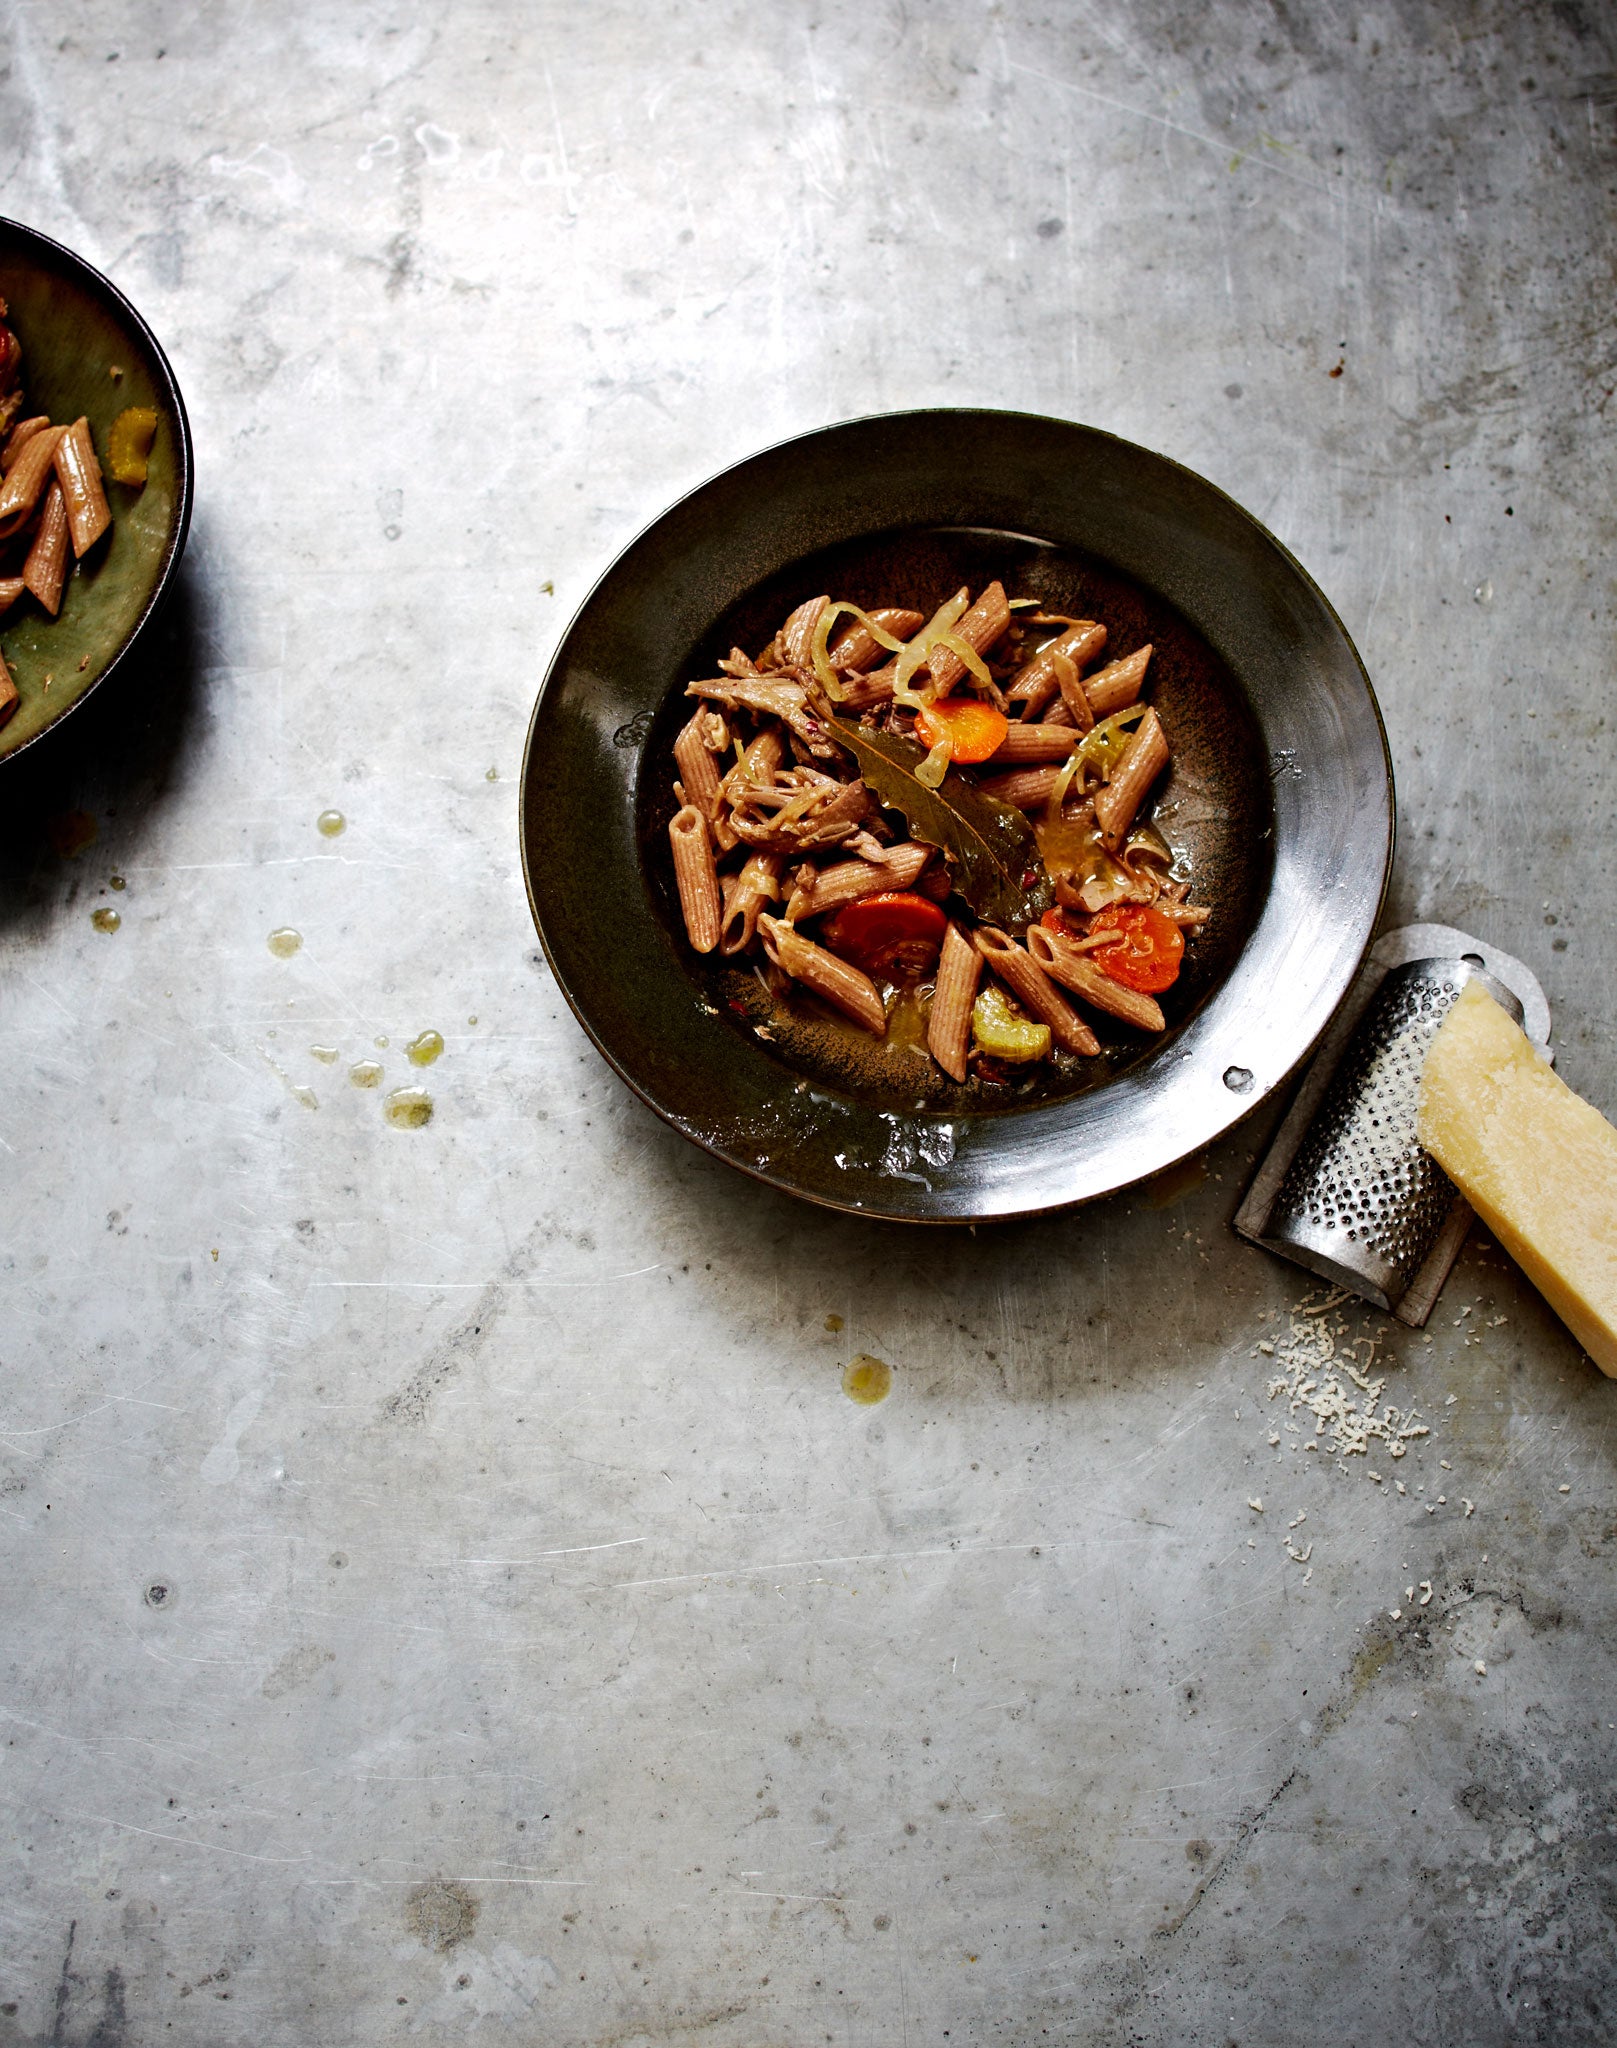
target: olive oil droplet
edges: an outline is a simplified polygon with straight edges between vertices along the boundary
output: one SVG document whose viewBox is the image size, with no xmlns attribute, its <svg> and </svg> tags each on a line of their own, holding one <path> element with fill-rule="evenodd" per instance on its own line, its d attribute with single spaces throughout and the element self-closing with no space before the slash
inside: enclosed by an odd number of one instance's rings
<svg viewBox="0 0 1617 2048">
<path fill-rule="evenodd" d="M 109 885 L 114 891 L 121 892 L 126 888 L 126 880 L 122 875 L 114 874 L 109 877 Z"/>
<path fill-rule="evenodd" d="M 267 939 L 268 948 L 277 958 L 288 959 L 297 953 L 303 942 L 301 933 L 292 928 L 282 927 L 271 932 Z"/>
<path fill-rule="evenodd" d="M 490 766 L 486 772 L 485 780 L 491 783 L 497 782 L 499 778 L 497 766 Z"/>
<path fill-rule="evenodd" d="M 874 1405 L 884 1400 L 890 1392 L 892 1379 L 891 1369 L 885 1361 L 868 1354 L 858 1354 L 846 1367 L 842 1376 L 843 1390 L 851 1400 L 862 1405 Z"/>
<path fill-rule="evenodd" d="M 384 1069 L 380 1063 L 366 1060 L 357 1062 L 350 1067 L 349 1077 L 353 1086 L 364 1089 L 372 1089 L 378 1086 L 383 1076 Z"/>
<path fill-rule="evenodd" d="M 320 1045 L 311 1045 L 309 1049 L 311 1056 L 326 1066 L 333 1065 L 339 1056 L 338 1048 Z"/>
<path fill-rule="evenodd" d="M 341 835 L 346 828 L 346 818 L 341 812 L 334 809 L 327 809 L 320 813 L 316 821 L 318 831 L 324 836 L 331 838 Z"/>
<path fill-rule="evenodd" d="M 97 931 L 108 934 L 114 933 L 121 927 L 121 919 L 119 913 L 111 907 L 99 907 L 91 913 L 91 923 Z"/>
<path fill-rule="evenodd" d="M 418 1129 L 430 1122 L 433 1114 L 432 1098 L 423 1090 L 412 1086 L 393 1091 L 385 1100 L 385 1116 L 390 1125 L 404 1129 Z"/>
<path fill-rule="evenodd" d="M 412 1064 L 422 1067 L 432 1064 L 444 1050 L 444 1039 L 436 1030 L 427 1029 L 420 1034 L 406 1046 L 407 1055 Z"/>
<path fill-rule="evenodd" d="M 378 1049 L 387 1049 L 389 1045 L 389 1038 L 383 1034 L 375 1038 L 373 1042 Z"/>
</svg>

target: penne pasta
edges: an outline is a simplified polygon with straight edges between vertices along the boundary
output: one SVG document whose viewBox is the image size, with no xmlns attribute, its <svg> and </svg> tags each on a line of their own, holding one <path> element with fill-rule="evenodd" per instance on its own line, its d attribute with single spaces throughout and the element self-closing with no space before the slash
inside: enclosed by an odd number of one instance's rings
<svg viewBox="0 0 1617 2048">
<path fill-rule="evenodd" d="M 1113 980 L 1086 956 L 1088 942 L 1072 942 L 1042 926 L 1033 926 L 1028 933 L 1028 952 L 1044 973 L 1095 1008 L 1145 1031 L 1160 1032 L 1166 1027 L 1161 1008 L 1151 996 L 1126 987 Z"/>
<path fill-rule="evenodd" d="M 750 854 L 740 871 L 724 882 L 720 936 L 720 952 L 727 957 L 743 952 L 754 940 L 759 916 L 765 905 L 778 898 L 782 857 L 777 853 L 755 852 Z"/>
<path fill-rule="evenodd" d="M 1054 658 L 1060 656 L 1080 667 L 1099 653 L 1106 644 L 1107 632 L 1103 625 L 1092 621 L 1080 621 L 1069 628 L 1037 654 L 1016 673 L 1006 690 L 1007 703 L 1025 707 L 1023 717 L 1035 718 L 1058 692 L 1059 681 Z"/>
<path fill-rule="evenodd" d="M 981 779 L 976 785 L 982 793 L 1014 808 L 1024 810 L 1041 810 L 1048 801 L 1062 772 L 1060 766 L 1046 765 L 1018 769 Z"/>
<path fill-rule="evenodd" d="M 15 712 L 20 701 L 18 692 L 3 653 L 0 651 L 0 727 L 4 726 Z"/>
<path fill-rule="evenodd" d="M 778 643 L 783 660 L 790 666 L 807 669 L 811 664 L 814 631 L 829 600 L 823 595 L 806 601 L 792 612 L 778 636 Z"/>
<path fill-rule="evenodd" d="M 1153 648 L 1148 643 L 1133 654 L 1098 670 L 1083 683 L 1083 690 L 1095 719 L 1103 718 L 1136 702 L 1140 694 Z"/>
<path fill-rule="evenodd" d="M 1167 1027 L 1157 995 L 1176 979 L 1187 941 L 1210 913 L 1183 901 L 1192 885 L 1146 808 L 1170 757 L 1159 713 L 1139 701 L 1153 650 L 1148 645 L 1083 679 L 1108 642 L 1106 624 L 1021 605 L 1021 631 L 1049 636 L 1011 645 L 1012 602 L 999 582 L 931 608 L 888 605 L 857 618 L 826 650 L 840 685 L 829 684 L 814 645 L 841 602 L 821 595 L 795 606 L 755 660 L 739 647 L 685 693 L 697 702 L 672 742 L 678 811 L 669 828 L 678 897 L 690 945 L 732 976 L 751 964 L 778 998 L 794 983 L 890 1048 L 907 1090 L 919 1045 L 895 1019 L 925 1019 L 925 1056 L 935 1080 L 1001 1097 L 1016 1064 L 1049 1061 L 1061 1074 L 1101 1052 L 1101 1039 L 1075 1003 L 1111 1028 L 1161 1034 Z M 862 616 L 912 648 L 923 631 L 933 636 L 899 703 L 893 700 L 896 673 L 920 658 L 894 659 Z M 970 807 L 967 790 L 1037 817 L 1034 831 Z M 756 997 L 720 982 L 728 1008 L 750 1017 Z M 759 1035 L 789 1041 L 790 1007 Z M 1089 743 L 1101 717 L 1126 714 Z M 1048 915 L 1052 894 L 1068 914 Z"/>
<path fill-rule="evenodd" d="M 828 652 L 833 666 L 839 669 L 864 672 L 874 663 L 880 663 L 891 653 L 877 641 L 860 621 L 855 620 L 848 631 L 841 635 Z M 887 607 L 871 609 L 868 616 L 894 638 L 909 640 L 925 622 L 925 614 L 904 608 Z"/>
<path fill-rule="evenodd" d="M 788 922 L 764 914 L 757 921 L 768 958 L 780 969 L 878 1037 L 886 1035 L 886 1008 L 874 983 L 856 967 L 798 934 Z"/>
<path fill-rule="evenodd" d="M 81 558 L 109 526 L 111 517 L 102 485 L 100 468 L 89 433 L 87 418 L 80 416 L 56 441 L 54 451 L 56 474 L 62 486 L 74 554 Z M 28 458 L 26 448 L 18 466 Z"/>
<path fill-rule="evenodd" d="M 673 749 L 686 801 L 700 810 L 708 821 L 719 849 L 726 852 L 737 843 L 737 836 L 727 816 L 723 815 L 720 778 L 714 757 L 727 743 L 727 728 L 720 714 L 699 709 L 676 737 Z"/>
<path fill-rule="evenodd" d="M 982 956 L 957 923 L 950 921 L 942 945 L 928 1022 L 928 1047 L 937 1063 L 956 1083 L 965 1083 L 970 1046 L 972 1007 L 983 968 Z"/>
<path fill-rule="evenodd" d="M 26 524 L 33 512 L 51 472 L 56 449 L 66 430 L 47 426 L 30 437 L 0 484 L 0 539 L 8 538 Z"/>
<path fill-rule="evenodd" d="M 22 595 L 26 587 L 23 576 L 0 578 L 0 615 L 4 614 Z"/>
<path fill-rule="evenodd" d="M 993 646 L 1009 628 L 1012 615 L 1003 585 L 996 581 L 989 584 L 976 602 L 960 619 L 952 630 L 952 636 L 962 641 L 980 655 Z M 939 695 L 948 695 L 968 673 L 966 665 L 952 649 L 940 646 L 929 657 L 928 668 Z"/>
<path fill-rule="evenodd" d="M 1096 721 L 1095 712 L 1082 680 L 1076 663 L 1058 654 L 1054 660 L 1060 694 L 1060 707 L 1080 732 L 1086 732 L 1092 729 Z"/>
<path fill-rule="evenodd" d="M 814 877 L 809 884 L 797 883 L 788 902 L 787 917 L 794 923 L 812 918 L 868 896 L 913 887 L 931 856 L 931 847 L 912 843 L 893 847 L 883 863 L 860 860 L 839 863 L 828 868 L 808 871 Z"/>
<path fill-rule="evenodd" d="M 23 583 L 53 617 L 57 614 L 69 561 L 69 534 L 65 502 L 59 482 L 53 477 L 48 487 L 35 536 L 24 564 Z"/>
<path fill-rule="evenodd" d="M 9 470 L 24 444 L 35 435 L 51 425 L 47 415 L 38 415 L 19 421 L 12 427 L 0 456 L 0 470 Z"/>
<path fill-rule="evenodd" d="M 687 804 L 676 813 L 669 826 L 676 884 L 690 945 L 700 954 L 712 952 L 720 937 L 721 902 L 711 837 L 706 819 L 695 806 Z"/>
<path fill-rule="evenodd" d="M 1057 1042 L 1076 1053 L 1090 1057 L 1099 1051 L 1099 1041 L 1025 949 L 999 929 L 983 925 L 972 934 L 974 946 L 1031 1016 L 1048 1026 Z"/>
<path fill-rule="evenodd" d="M 1169 751 L 1156 710 L 1147 709 L 1110 782 L 1095 795 L 1095 813 L 1107 852 L 1117 853 L 1148 790 L 1169 761 Z"/>
<path fill-rule="evenodd" d="M 996 769 L 1065 761 L 1078 743 L 1080 735 L 1072 725 L 1021 722 L 1011 724 L 1000 746 L 989 758 L 985 766 Z"/>
</svg>

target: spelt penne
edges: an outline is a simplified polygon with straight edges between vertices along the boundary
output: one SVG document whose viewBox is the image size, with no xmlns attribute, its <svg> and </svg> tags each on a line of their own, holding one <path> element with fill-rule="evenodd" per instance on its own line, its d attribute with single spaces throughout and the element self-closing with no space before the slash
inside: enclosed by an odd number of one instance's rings
<svg viewBox="0 0 1617 2048">
<path fill-rule="evenodd" d="M 1040 925 L 1028 931 L 1028 952 L 1044 973 L 1093 1007 L 1145 1031 L 1160 1032 L 1166 1027 L 1161 1008 L 1150 995 L 1127 988 L 1109 977 L 1068 940 Z"/>
<path fill-rule="evenodd" d="M 1090 1057 L 1099 1051 L 1099 1041 L 1072 1009 L 1056 987 L 1024 948 L 998 928 L 981 926 L 972 934 L 974 945 L 993 970 L 1035 1019 L 1048 1025 L 1056 1041 L 1075 1053 Z"/>
<path fill-rule="evenodd" d="M 53 477 L 48 487 L 35 536 L 24 564 L 23 583 L 53 617 L 57 614 L 69 559 L 69 538 L 66 506 L 59 482 Z"/>
<path fill-rule="evenodd" d="M 976 785 L 981 792 L 1017 809 L 1040 810 L 1045 806 L 1054 790 L 1062 770 L 1059 766 L 1047 765 L 1019 769 L 980 779 Z"/>
<path fill-rule="evenodd" d="M 814 631 L 829 600 L 823 595 L 806 601 L 791 613 L 776 640 L 783 658 L 791 667 L 806 668 L 811 664 Z"/>
<path fill-rule="evenodd" d="M 723 718 L 715 712 L 699 709 L 676 737 L 673 749 L 686 801 L 700 810 L 710 823 L 716 844 L 722 853 L 737 844 L 737 834 L 722 810 L 721 782 L 714 756 L 727 744 L 727 730 Z"/>
<path fill-rule="evenodd" d="M 752 852 L 738 873 L 724 880 L 720 937 L 720 952 L 727 957 L 743 952 L 752 942 L 763 907 L 778 898 L 782 857 L 775 852 Z"/>
<path fill-rule="evenodd" d="M 911 888 L 931 857 L 931 847 L 908 842 L 890 849 L 884 862 L 858 860 L 838 863 L 827 868 L 810 871 L 811 881 L 798 883 L 788 901 L 787 917 L 794 922 L 803 921 L 872 895 Z"/>
<path fill-rule="evenodd" d="M 783 920 L 761 914 L 757 924 L 769 959 L 780 969 L 878 1037 L 886 1035 L 886 1011 L 880 994 L 871 980 L 851 964 L 804 938 Z"/>
<path fill-rule="evenodd" d="M 1036 718 L 1060 687 L 1053 657 L 1060 655 L 1079 666 L 1099 653 L 1106 643 L 1107 629 L 1097 622 L 1079 621 L 1046 646 L 1019 670 L 1005 690 L 1008 703 L 1025 707 L 1024 718 Z"/>
<path fill-rule="evenodd" d="M 1169 750 L 1155 709 L 1147 709 L 1110 782 L 1095 795 L 1095 813 L 1106 849 L 1114 854 L 1119 849 L 1150 786 L 1169 762 Z"/>
<path fill-rule="evenodd" d="M 996 581 L 989 584 L 952 630 L 952 636 L 962 641 L 981 656 L 1008 631 L 1012 615 L 1002 584 Z M 947 696 L 967 673 L 966 665 L 954 651 L 946 647 L 939 647 L 929 656 L 928 667 L 939 696 Z"/>
<path fill-rule="evenodd" d="M 983 966 L 982 956 L 957 923 L 950 921 L 942 945 L 928 1022 L 928 1047 L 937 1063 L 958 1084 L 967 1079 L 967 1062 L 971 1039 L 971 1012 Z"/>
<path fill-rule="evenodd" d="M 860 621 L 855 620 L 849 629 L 841 635 L 829 650 L 833 666 L 843 670 L 867 671 L 873 663 L 881 662 L 888 653 Z M 871 609 L 868 616 L 892 637 L 907 640 L 913 636 L 925 622 L 925 614 L 904 608 L 888 607 Z"/>
<path fill-rule="evenodd" d="M 687 803 L 676 813 L 669 826 L 676 884 L 689 941 L 696 953 L 711 953 L 720 937 L 721 901 L 712 842 L 708 822 L 696 806 Z"/>
<path fill-rule="evenodd" d="M 86 418 L 82 416 L 61 434 L 54 448 L 55 468 L 66 502 L 70 534 L 75 555 L 81 558 L 108 527 L 111 516 L 102 485 L 100 466 L 93 447 Z"/>
<path fill-rule="evenodd" d="M 1153 649 L 1149 643 L 1134 653 L 1099 670 L 1084 681 L 1083 690 L 1095 719 L 1103 718 L 1136 702 L 1140 694 Z"/>
<path fill-rule="evenodd" d="M 22 576 L 0 578 L 0 615 L 4 614 L 22 595 L 27 586 Z"/>
<path fill-rule="evenodd" d="M 1090 748 L 1081 780 L 1075 758 L 1101 718 L 1138 702 L 1153 650 L 1147 645 L 1083 679 L 1108 644 L 1107 625 L 1018 603 L 1023 628 L 1055 636 L 980 673 L 971 665 L 1003 642 L 1014 615 L 1004 584 L 993 582 L 972 603 L 969 589 L 930 611 L 890 604 L 857 617 L 826 649 L 839 681 L 829 684 L 814 647 L 843 604 L 823 595 L 797 605 L 755 659 L 739 647 L 685 692 L 701 704 L 673 740 L 677 814 L 669 831 L 682 914 L 692 946 L 736 968 L 755 962 L 776 996 L 796 983 L 878 1038 L 888 1039 L 887 1008 L 907 987 L 920 990 L 933 1071 L 962 1087 L 1004 1085 L 992 1057 L 1001 1043 L 980 1020 L 984 965 L 1039 1029 L 1021 1058 L 1095 1057 L 1101 1042 L 1068 994 L 1096 1015 L 1143 1033 L 1167 1029 L 1154 996 L 1114 981 L 1093 956 L 1126 944 L 1154 978 L 1176 974 L 1182 947 L 1150 906 L 1191 935 L 1209 912 L 1183 902 L 1191 884 L 1162 872 L 1174 849 L 1137 823 L 1170 756 L 1156 709 L 1139 704 L 1108 743 Z M 913 809 L 901 793 L 906 740 L 941 752 L 919 785 L 940 791 L 935 809 Z M 895 675 L 915 662 L 885 649 L 866 619 L 912 646 L 925 630 L 930 650 L 895 706 Z M 1039 818 L 1035 835 L 971 812 L 960 785 Z M 990 887 L 1006 906 L 1003 925 L 975 924 L 970 910 Z M 1036 922 L 1052 893 L 1077 915 Z M 899 1032 L 893 1050 L 906 1061 L 917 1048 Z M 956 780 L 940 776 L 944 733 Z M 999 836 L 999 872 L 981 855 Z M 846 729 L 857 721 L 870 745 Z"/>
<path fill-rule="evenodd" d="M 1080 732 L 1088 732 L 1096 722 L 1096 716 L 1076 663 L 1059 654 L 1052 659 L 1056 671 L 1061 701 L 1061 708 Z"/>
<path fill-rule="evenodd" d="M 0 539 L 7 538 L 25 525 L 33 512 L 51 472 L 56 449 L 63 437 L 65 429 L 47 427 L 29 437 L 0 485 Z"/>
<path fill-rule="evenodd" d="M 17 422 L 10 431 L 0 457 L 0 470 L 9 470 L 25 443 L 39 432 L 48 428 L 51 423 L 46 415 L 38 415 Z"/>
<path fill-rule="evenodd" d="M 985 765 L 991 769 L 1001 769 L 1064 761 L 1078 743 L 1080 735 L 1072 725 L 1021 722 L 1011 724 L 1002 743 Z"/>
</svg>

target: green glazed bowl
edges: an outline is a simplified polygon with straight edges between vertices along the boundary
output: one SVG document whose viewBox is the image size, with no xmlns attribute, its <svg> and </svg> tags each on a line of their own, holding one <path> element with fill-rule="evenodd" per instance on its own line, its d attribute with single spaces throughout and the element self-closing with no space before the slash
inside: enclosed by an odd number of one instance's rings
<svg viewBox="0 0 1617 2048">
<path fill-rule="evenodd" d="M 192 445 L 184 404 L 168 361 L 143 318 L 114 285 L 73 252 L 18 222 L 0 219 L 0 296 L 8 305 L 7 322 L 23 347 L 24 417 L 42 413 L 63 424 L 85 415 L 104 469 L 112 423 L 126 407 L 148 407 L 159 417 L 145 486 L 137 489 L 105 480 L 113 527 L 69 577 L 54 621 L 27 593 L 0 619 L 0 644 L 21 696 L 16 712 L 0 730 L 0 763 L 16 757 L 55 726 L 119 666 L 160 607 L 181 558 L 189 524 L 193 484 Z"/>
</svg>

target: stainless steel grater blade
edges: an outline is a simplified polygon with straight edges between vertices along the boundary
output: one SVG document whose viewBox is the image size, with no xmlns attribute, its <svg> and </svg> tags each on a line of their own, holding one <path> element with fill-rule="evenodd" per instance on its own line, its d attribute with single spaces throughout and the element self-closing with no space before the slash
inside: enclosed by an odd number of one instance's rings
<svg viewBox="0 0 1617 2048">
<path fill-rule="evenodd" d="M 1548 1057 L 1549 1011 L 1538 982 L 1521 962 L 1451 927 L 1416 925 L 1388 934 L 1373 948 L 1233 1221 L 1237 1232 L 1419 1327 L 1426 1320 L 1469 1227 L 1472 1211 L 1416 1138 L 1416 1098 L 1425 1051 L 1466 981 L 1478 978 Z"/>
</svg>

